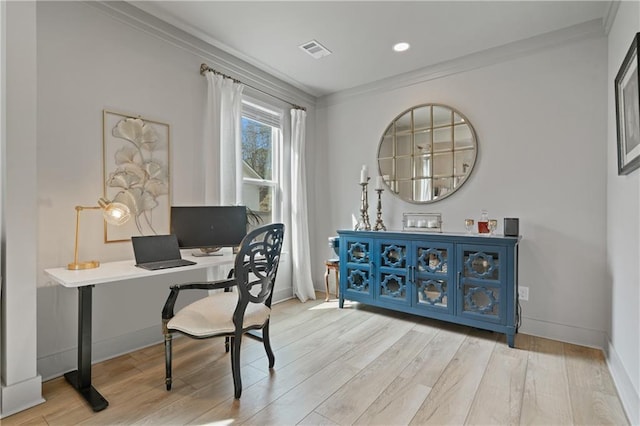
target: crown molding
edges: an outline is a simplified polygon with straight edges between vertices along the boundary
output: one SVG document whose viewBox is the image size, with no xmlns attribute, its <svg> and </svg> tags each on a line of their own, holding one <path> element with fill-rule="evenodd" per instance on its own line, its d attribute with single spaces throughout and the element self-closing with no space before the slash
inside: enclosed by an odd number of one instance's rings
<svg viewBox="0 0 640 426">
<path fill-rule="evenodd" d="M 167 23 L 172 25 L 224 52 L 253 66 L 262 71 L 267 73 L 276 78 L 302 91 L 315 97 L 320 95 L 311 88 L 262 62 L 255 59 L 210 36 L 210 35 L 188 23 L 171 15 L 164 10 L 156 6 L 154 1 L 140 0 L 134 1 L 127 1 L 132 5 Z"/>
<path fill-rule="evenodd" d="M 515 59 L 533 54 L 537 52 L 586 39 L 605 36 L 613 22 L 621 0 L 611 0 L 604 19 L 597 19 L 504 45 L 495 47 L 413 71 L 317 98 L 312 94 L 242 59 L 240 55 L 234 55 L 216 46 L 217 41 L 208 39 L 207 36 L 189 27 L 188 32 L 125 1 L 87 1 L 83 2 L 119 21 L 200 57 L 210 66 L 261 90 L 300 105 L 307 106 L 325 107 L 374 93 L 394 90 Z"/>
<path fill-rule="evenodd" d="M 608 3 L 606 12 L 603 18 L 603 24 L 606 36 L 608 35 L 612 27 L 620 5 L 621 0 L 612 0 Z"/>
<path fill-rule="evenodd" d="M 156 17 L 125 1 L 92 1 L 88 0 L 82 2 L 100 11 L 120 22 L 202 58 L 203 62 L 219 71 L 232 76 L 260 90 L 302 106 L 314 106 L 316 102 L 316 97 L 242 60 L 199 38 L 192 35 L 170 23 Z M 193 73 L 199 73 L 199 66 Z"/>
<path fill-rule="evenodd" d="M 316 107 L 325 107 L 341 103 L 371 94 L 394 90 L 484 67 L 531 55 L 538 52 L 587 39 L 605 36 L 604 28 L 602 19 L 596 19 L 579 24 L 526 39 L 481 51 L 451 60 L 443 62 L 414 71 L 402 74 L 318 98 Z"/>
</svg>

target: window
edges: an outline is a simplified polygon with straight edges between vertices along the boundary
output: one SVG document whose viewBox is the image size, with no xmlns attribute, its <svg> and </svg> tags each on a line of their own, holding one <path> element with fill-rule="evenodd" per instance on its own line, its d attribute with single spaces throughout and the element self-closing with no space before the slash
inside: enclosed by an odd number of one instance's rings
<svg viewBox="0 0 640 426">
<path fill-rule="evenodd" d="M 243 193 L 244 203 L 255 215 L 259 216 L 263 224 L 269 223 L 280 220 L 279 205 L 281 173 L 279 168 L 282 136 L 282 114 L 268 109 L 255 103 L 243 100 L 241 125 L 242 143 L 243 177 Z"/>
</svg>

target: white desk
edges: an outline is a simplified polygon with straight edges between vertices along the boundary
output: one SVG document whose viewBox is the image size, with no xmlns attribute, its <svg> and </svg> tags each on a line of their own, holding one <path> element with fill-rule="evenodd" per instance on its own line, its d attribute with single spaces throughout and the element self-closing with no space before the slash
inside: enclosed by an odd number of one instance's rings
<svg viewBox="0 0 640 426">
<path fill-rule="evenodd" d="M 183 258 L 196 262 L 195 265 L 151 271 L 136 267 L 133 260 L 104 263 L 97 268 L 77 271 L 60 268 L 45 269 L 45 273 L 62 286 L 78 289 L 78 365 L 77 370 L 65 374 L 66 379 L 87 401 L 95 411 L 100 411 L 108 407 L 108 402 L 91 384 L 92 316 L 92 290 L 94 286 L 107 284 L 113 282 L 143 278 L 173 273 L 177 274 L 187 271 L 206 269 L 226 265 L 233 265 L 236 256 L 226 252 L 221 256 L 194 257 L 186 254 Z"/>
</svg>

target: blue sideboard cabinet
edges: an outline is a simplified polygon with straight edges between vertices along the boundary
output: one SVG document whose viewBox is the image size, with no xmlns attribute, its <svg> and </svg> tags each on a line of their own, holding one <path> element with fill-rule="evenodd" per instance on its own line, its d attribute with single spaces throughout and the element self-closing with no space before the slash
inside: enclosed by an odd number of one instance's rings
<svg viewBox="0 0 640 426">
<path fill-rule="evenodd" d="M 493 331 L 506 334 L 508 346 L 513 347 L 518 320 L 517 304 L 518 250 L 519 237 L 487 236 L 463 234 L 339 230 L 340 284 L 339 307 L 343 308 L 344 300 L 348 300 Z"/>
</svg>

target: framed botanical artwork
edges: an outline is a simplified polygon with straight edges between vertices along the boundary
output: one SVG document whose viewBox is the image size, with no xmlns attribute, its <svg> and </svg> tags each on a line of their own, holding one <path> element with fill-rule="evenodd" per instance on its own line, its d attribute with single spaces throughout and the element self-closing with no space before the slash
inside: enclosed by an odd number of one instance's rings
<svg viewBox="0 0 640 426">
<path fill-rule="evenodd" d="M 615 79 L 615 90 L 617 137 L 618 165 L 618 175 L 624 175 L 629 174 L 640 166 L 640 88 L 638 70 L 638 48 L 640 33 L 637 33 L 634 38 Z"/>
<path fill-rule="evenodd" d="M 170 129 L 168 124 L 137 116 L 107 110 L 103 110 L 103 173 L 104 195 L 109 200 L 124 203 L 130 208 L 132 218 L 124 225 L 116 226 L 105 223 L 105 242 L 127 241 L 131 236 L 165 234 L 170 233 L 170 169 L 169 165 Z"/>
</svg>

